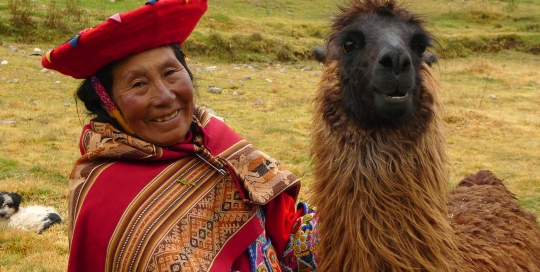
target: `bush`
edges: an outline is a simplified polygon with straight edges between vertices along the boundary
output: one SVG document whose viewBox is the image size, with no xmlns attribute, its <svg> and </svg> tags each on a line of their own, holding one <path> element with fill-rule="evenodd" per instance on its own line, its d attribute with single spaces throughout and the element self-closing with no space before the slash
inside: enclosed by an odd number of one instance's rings
<svg viewBox="0 0 540 272">
<path fill-rule="evenodd" d="M 63 29 L 67 28 L 67 24 L 63 18 L 63 13 L 61 9 L 57 8 L 55 0 L 51 0 L 51 4 L 48 7 L 44 23 L 48 28 L 63 28 Z"/>
<path fill-rule="evenodd" d="M 60 8 L 56 0 L 49 0 L 49 4 L 44 8 L 38 7 L 33 0 L 8 0 L 8 6 L 9 18 L 5 21 L 0 20 L 0 35 L 8 37 L 18 42 L 26 43 L 43 42 L 57 44 L 63 42 L 77 31 L 89 27 L 89 18 L 88 14 L 84 13 L 81 7 L 81 0 L 63 0 L 66 8 Z"/>
<path fill-rule="evenodd" d="M 32 16 L 34 15 L 35 5 L 31 0 L 8 0 L 8 6 L 10 17 L 11 24 L 15 27 L 25 27 L 34 26 L 35 22 L 33 21 Z"/>
</svg>

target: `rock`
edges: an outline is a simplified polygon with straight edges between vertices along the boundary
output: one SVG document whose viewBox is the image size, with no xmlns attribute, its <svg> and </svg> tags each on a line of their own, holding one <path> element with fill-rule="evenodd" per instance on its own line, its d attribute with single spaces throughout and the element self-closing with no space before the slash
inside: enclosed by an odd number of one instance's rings
<svg viewBox="0 0 540 272">
<path fill-rule="evenodd" d="M 2 60 L 0 63 L 0 65 L 7 65 L 9 62 L 6 60 Z"/>
<path fill-rule="evenodd" d="M 206 108 L 206 112 L 212 115 L 216 116 L 218 114 L 211 108 Z"/>
<path fill-rule="evenodd" d="M 55 84 L 57 84 L 61 83 L 61 81 L 55 81 Z"/>
<path fill-rule="evenodd" d="M 217 115 L 217 113 L 211 108 L 205 107 L 205 111 L 209 114 L 220 120 L 224 122 L 225 121 L 224 118 L 221 117 Z"/>
<path fill-rule="evenodd" d="M 71 107 L 71 103 L 69 102 L 68 102 L 64 104 L 64 107 Z"/>
<path fill-rule="evenodd" d="M 204 70 L 207 71 L 213 71 L 217 69 L 217 66 L 207 66 L 209 67 L 205 67 Z"/>
<path fill-rule="evenodd" d="M 40 53 L 43 51 L 39 48 L 34 48 L 34 53 Z"/>
<path fill-rule="evenodd" d="M 235 91 L 233 94 L 233 96 L 240 96 L 241 94 L 239 92 Z"/>
<path fill-rule="evenodd" d="M 49 70 L 50 69 L 44 68 L 39 71 L 42 73 L 47 73 Z"/>
<path fill-rule="evenodd" d="M 222 93 L 223 90 L 219 88 L 215 87 L 210 87 L 208 90 L 209 93 L 219 94 Z"/>
<path fill-rule="evenodd" d="M 9 125 L 18 123 L 16 121 L 6 120 L 0 120 L 0 124 L 5 125 Z"/>
<path fill-rule="evenodd" d="M 256 106 L 262 106 L 264 102 L 263 100 L 259 99 L 255 101 L 254 104 Z"/>
<path fill-rule="evenodd" d="M 302 67 L 301 71 L 312 71 L 313 69 L 313 67 L 312 66 L 308 66 L 303 68 Z"/>
<path fill-rule="evenodd" d="M 17 52 L 18 50 L 18 48 L 14 46 L 10 45 L 9 48 L 10 51 L 13 52 Z"/>
<path fill-rule="evenodd" d="M 253 78 L 250 76 L 244 76 L 244 79 L 246 80 L 250 80 Z"/>
<path fill-rule="evenodd" d="M 491 99 L 496 99 L 496 95 L 492 94 L 490 96 Z"/>
<path fill-rule="evenodd" d="M 244 82 L 240 80 L 239 79 L 239 84 L 240 86 L 244 86 Z"/>
<path fill-rule="evenodd" d="M 266 78 L 266 81 L 270 83 L 274 82 L 271 80 L 272 79 Z"/>
</svg>

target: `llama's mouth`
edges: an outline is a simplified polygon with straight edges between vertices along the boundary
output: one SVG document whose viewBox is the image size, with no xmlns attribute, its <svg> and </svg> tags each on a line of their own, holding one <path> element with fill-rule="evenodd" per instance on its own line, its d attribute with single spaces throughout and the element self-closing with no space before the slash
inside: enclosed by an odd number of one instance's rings
<svg viewBox="0 0 540 272">
<path fill-rule="evenodd" d="M 408 98 L 409 94 L 409 93 L 402 94 L 402 93 L 395 91 L 397 92 L 395 92 L 391 94 L 386 94 L 386 96 L 393 100 L 400 100 Z"/>
<path fill-rule="evenodd" d="M 396 103 L 406 102 L 409 98 L 410 96 L 410 92 L 402 93 L 398 91 L 395 91 L 394 93 L 388 94 L 381 92 L 380 93 L 384 100 L 389 102 Z"/>
</svg>

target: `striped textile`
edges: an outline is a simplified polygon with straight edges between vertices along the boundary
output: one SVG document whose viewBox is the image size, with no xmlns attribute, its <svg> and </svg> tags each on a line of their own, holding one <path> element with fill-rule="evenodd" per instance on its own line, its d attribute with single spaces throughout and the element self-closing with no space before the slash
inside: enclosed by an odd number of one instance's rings
<svg viewBox="0 0 540 272">
<path fill-rule="evenodd" d="M 76 163 L 69 182 L 70 252 L 68 271 L 225 271 L 266 231 L 260 215 L 264 206 L 289 207 L 274 201 L 294 202 L 298 193 L 300 182 L 296 176 L 284 169 L 279 162 L 258 150 L 217 119 L 197 108 L 190 134 L 187 140 L 170 148 L 161 148 L 123 133 L 108 124 L 93 122 L 84 127 L 80 143 L 82 156 Z M 288 233 L 268 234 L 275 237 L 289 236 L 292 223 L 282 228 Z M 283 210 L 285 217 L 295 213 L 294 207 Z M 282 252 L 287 242 L 279 240 L 277 248 Z M 289 196 L 276 198 L 284 192 Z"/>
</svg>

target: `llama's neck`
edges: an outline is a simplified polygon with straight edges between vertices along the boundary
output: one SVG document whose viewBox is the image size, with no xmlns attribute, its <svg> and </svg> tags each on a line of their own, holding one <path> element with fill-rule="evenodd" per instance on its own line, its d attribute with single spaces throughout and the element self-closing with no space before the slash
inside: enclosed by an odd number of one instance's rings
<svg viewBox="0 0 540 272">
<path fill-rule="evenodd" d="M 447 160 L 444 148 L 444 139 L 440 130 L 440 121 L 438 117 L 432 118 L 430 126 L 417 139 L 411 140 L 395 131 L 354 132 L 353 124 L 338 120 L 338 112 L 331 126 L 327 125 L 329 116 L 325 116 L 324 109 L 316 108 L 314 116 L 314 124 L 312 150 L 314 169 L 314 176 L 312 201 L 319 213 L 319 227 L 320 243 L 318 253 L 321 259 L 321 271 L 406 271 L 410 270 L 431 271 L 450 271 L 456 267 L 457 260 L 455 238 L 446 217 L 445 193 L 447 182 L 446 164 Z M 325 94 L 317 93 L 315 101 L 328 99 L 328 93 L 334 88 L 339 88 L 338 84 L 329 80 L 326 86 L 322 83 L 319 88 L 325 88 Z M 336 122 L 342 125 L 340 133 L 336 133 Z"/>
</svg>

